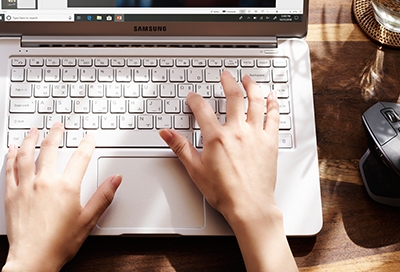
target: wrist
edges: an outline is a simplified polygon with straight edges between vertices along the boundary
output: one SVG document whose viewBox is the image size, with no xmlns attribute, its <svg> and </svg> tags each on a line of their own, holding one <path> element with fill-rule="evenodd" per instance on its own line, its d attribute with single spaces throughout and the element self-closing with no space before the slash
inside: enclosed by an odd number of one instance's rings
<svg viewBox="0 0 400 272">
<path fill-rule="evenodd" d="M 223 213 L 225 218 L 234 231 L 237 231 L 241 229 L 244 230 L 248 228 L 253 228 L 257 226 L 264 226 L 264 228 L 283 228 L 283 217 L 282 213 L 274 202 L 262 205 L 251 205 L 256 203 L 245 205 L 241 205 L 236 209 L 229 209 L 229 213 Z"/>
<path fill-rule="evenodd" d="M 23 271 L 30 271 L 34 272 L 36 271 L 47 272 L 60 271 L 63 265 L 63 263 L 54 258 L 49 255 L 45 256 L 42 258 L 39 256 L 34 256 L 31 254 L 14 254 L 10 251 L 8 255 L 6 262 L 3 268 L 2 267 L 2 272 L 6 272 L 10 271 L 14 272 Z"/>
</svg>

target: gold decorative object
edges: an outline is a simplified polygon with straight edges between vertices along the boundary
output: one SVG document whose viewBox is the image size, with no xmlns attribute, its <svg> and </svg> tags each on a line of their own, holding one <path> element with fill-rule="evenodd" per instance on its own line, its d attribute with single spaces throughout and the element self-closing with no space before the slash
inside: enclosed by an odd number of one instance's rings
<svg viewBox="0 0 400 272">
<path fill-rule="evenodd" d="M 389 30 L 384 27 L 377 22 L 375 18 L 372 6 L 370 0 L 353 0 L 353 12 L 357 21 L 359 25 L 366 34 L 372 39 L 383 45 L 389 46 L 391 47 L 400 48 L 400 34 Z"/>
</svg>

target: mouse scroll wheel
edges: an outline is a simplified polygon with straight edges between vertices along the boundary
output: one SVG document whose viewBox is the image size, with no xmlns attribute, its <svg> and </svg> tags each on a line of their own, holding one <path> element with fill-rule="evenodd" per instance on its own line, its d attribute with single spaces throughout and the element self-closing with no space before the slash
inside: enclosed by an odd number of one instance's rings
<svg viewBox="0 0 400 272">
<path fill-rule="evenodd" d="M 388 120 L 393 123 L 393 122 L 397 122 L 400 121 L 400 119 L 398 115 L 394 112 L 391 110 L 386 111 L 384 112 Z"/>
</svg>

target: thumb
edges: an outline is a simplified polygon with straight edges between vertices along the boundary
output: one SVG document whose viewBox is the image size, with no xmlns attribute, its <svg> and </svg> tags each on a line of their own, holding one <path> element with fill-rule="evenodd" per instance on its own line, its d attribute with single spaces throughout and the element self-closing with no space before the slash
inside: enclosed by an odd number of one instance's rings
<svg viewBox="0 0 400 272">
<path fill-rule="evenodd" d="M 116 175 L 108 178 L 100 185 L 88 202 L 84 208 L 83 215 L 85 219 L 84 221 L 88 223 L 92 228 L 96 224 L 98 220 L 112 202 L 114 197 L 115 193 L 122 181 L 122 175 Z"/>
<path fill-rule="evenodd" d="M 188 172 L 192 179 L 194 174 L 201 164 L 201 158 L 199 153 L 187 139 L 186 137 L 175 131 L 170 129 L 164 129 L 159 132 L 161 137 L 169 146 L 172 150 L 177 156 L 183 164 Z"/>
</svg>

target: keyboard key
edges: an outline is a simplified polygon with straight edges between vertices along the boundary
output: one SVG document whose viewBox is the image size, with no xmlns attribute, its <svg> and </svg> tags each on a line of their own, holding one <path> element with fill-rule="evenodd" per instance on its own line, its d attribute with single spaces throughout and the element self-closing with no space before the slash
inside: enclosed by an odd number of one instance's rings
<svg viewBox="0 0 400 272">
<path fill-rule="evenodd" d="M 81 141 L 84 137 L 84 133 L 81 131 L 67 131 L 66 134 L 66 146 L 69 147 L 73 148 L 78 147 Z"/>
<path fill-rule="evenodd" d="M 156 118 L 156 128 L 159 129 L 172 128 L 172 117 L 167 115 L 157 115 Z"/>
<path fill-rule="evenodd" d="M 180 100 L 176 99 L 168 99 L 166 100 L 165 101 L 165 112 L 168 113 L 180 113 Z"/>
<path fill-rule="evenodd" d="M 68 115 L 66 116 L 65 117 L 65 122 L 64 124 L 66 129 L 79 129 L 81 126 L 81 116 L 79 115 Z"/>
<path fill-rule="evenodd" d="M 20 82 L 24 81 L 25 77 L 24 74 L 25 76 L 25 70 L 21 68 L 16 68 L 11 70 L 11 81 L 14 82 Z"/>
<path fill-rule="evenodd" d="M 174 60 L 171 58 L 164 58 L 160 59 L 160 66 L 163 67 L 172 67 L 174 64 Z"/>
<path fill-rule="evenodd" d="M 101 116 L 101 128 L 104 129 L 116 129 L 117 127 L 117 116 L 113 115 L 104 115 L 106 116 Z"/>
<path fill-rule="evenodd" d="M 11 65 L 14 67 L 24 67 L 26 64 L 26 59 L 22 58 L 13 58 L 11 61 Z"/>
<path fill-rule="evenodd" d="M 74 68 L 66 68 L 62 70 L 62 80 L 65 82 L 77 82 L 78 78 L 78 70 Z"/>
<path fill-rule="evenodd" d="M 173 82 L 184 82 L 186 78 L 185 75 L 185 69 L 183 68 L 177 68 L 175 69 L 171 69 L 170 72 L 170 81 Z"/>
<path fill-rule="evenodd" d="M 61 80 L 60 75 L 61 72 L 60 69 L 54 68 L 47 68 L 46 70 L 45 68 L 44 79 L 47 82 L 59 82 Z"/>
<path fill-rule="evenodd" d="M 139 58 L 129 58 L 127 61 L 127 65 L 130 67 L 140 67 L 141 65 L 141 59 Z"/>
<path fill-rule="evenodd" d="M 111 66 L 116 67 L 123 67 L 125 64 L 125 60 L 122 58 L 115 58 L 111 59 Z"/>
<path fill-rule="evenodd" d="M 278 83 L 287 83 L 288 81 L 288 73 L 287 69 L 281 68 L 274 68 L 272 72 L 272 76 L 273 82 Z"/>
<path fill-rule="evenodd" d="M 255 66 L 255 62 L 254 59 L 242 59 L 241 62 L 241 66 L 244 67 L 253 67 Z"/>
<path fill-rule="evenodd" d="M 59 113 L 71 113 L 72 111 L 72 101 L 69 99 L 60 99 L 56 101 L 56 112 Z"/>
<path fill-rule="evenodd" d="M 8 147 L 13 144 L 14 145 L 19 146 L 21 145 L 23 140 L 25 137 L 25 135 L 26 131 L 16 130 L 12 130 L 8 132 Z"/>
<path fill-rule="evenodd" d="M 95 99 L 97 100 L 93 100 L 92 105 L 93 109 L 92 110 L 93 113 L 107 113 L 108 111 L 108 100 L 104 99 Z"/>
<path fill-rule="evenodd" d="M 83 118 L 83 128 L 86 129 L 98 129 L 99 127 L 99 116 L 97 115 L 85 115 Z"/>
<path fill-rule="evenodd" d="M 41 58 L 31 58 L 33 59 L 29 59 L 29 65 L 32 67 L 40 67 L 44 66 L 44 60 Z"/>
<path fill-rule="evenodd" d="M 182 97 L 187 97 L 187 96 L 190 92 L 194 92 L 194 86 L 191 84 L 179 84 L 178 87 L 178 97 L 184 98 Z"/>
<path fill-rule="evenodd" d="M 120 129 L 134 129 L 135 127 L 135 116 L 131 115 L 123 115 L 119 117 L 119 125 Z"/>
<path fill-rule="evenodd" d="M 224 63 L 225 67 L 238 67 L 239 64 L 238 59 L 225 59 Z"/>
<path fill-rule="evenodd" d="M 257 67 L 270 67 L 271 65 L 271 60 L 269 59 L 257 59 Z"/>
<path fill-rule="evenodd" d="M 58 122 L 63 123 L 63 115 L 53 114 L 55 115 L 48 115 L 45 117 L 46 121 L 46 128 L 49 129 L 53 126 L 54 123 Z"/>
<path fill-rule="evenodd" d="M 209 67 L 222 67 L 222 60 L 220 59 L 209 59 L 208 62 Z"/>
<path fill-rule="evenodd" d="M 133 100 L 129 100 L 128 109 L 129 113 L 144 113 L 144 106 L 145 100 L 143 99 L 135 99 Z"/>
<path fill-rule="evenodd" d="M 43 76 L 42 69 L 38 68 L 29 68 L 27 71 L 27 81 L 30 82 L 38 82 L 42 81 Z"/>
<path fill-rule="evenodd" d="M 186 115 L 181 115 L 183 116 L 174 116 L 174 128 L 177 129 L 189 129 L 190 127 L 190 116 Z"/>
<path fill-rule="evenodd" d="M 292 148 L 293 146 L 292 136 L 289 134 L 279 134 L 278 140 L 278 144 L 279 148 Z"/>
<path fill-rule="evenodd" d="M 146 67 L 156 67 L 158 63 L 157 59 L 153 58 L 147 58 L 143 60 L 143 66 Z"/>
<path fill-rule="evenodd" d="M 42 83 L 37 83 L 39 84 L 35 84 L 32 86 L 34 90 L 34 96 L 36 97 L 45 98 L 50 96 L 51 92 L 51 86 L 50 84 Z"/>
<path fill-rule="evenodd" d="M 176 62 L 176 66 L 179 67 L 189 67 L 190 63 L 190 60 L 188 59 L 177 59 Z"/>
<path fill-rule="evenodd" d="M 188 70 L 188 81 L 191 82 L 202 82 L 203 80 L 203 69 L 197 69 L 196 68 Z"/>
<path fill-rule="evenodd" d="M 195 67 L 205 67 L 206 65 L 206 60 L 204 59 L 196 59 L 198 58 L 192 60 L 192 66 Z"/>
<path fill-rule="evenodd" d="M 10 100 L 9 105 L 10 105 L 9 109 L 10 113 L 35 113 L 35 108 L 36 104 L 35 100 L 29 99 L 17 99 L 15 100 Z"/>
<path fill-rule="evenodd" d="M 60 66 L 60 59 L 56 58 L 46 58 L 46 66 L 51 67 L 56 67 Z"/>
<path fill-rule="evenodd" d="M 78 65 L 81 67 L 91 67 L 93 63 L 93 62 L 91 58 L 80 58 L 78 61 Z"/>
<path fill-rule="evenodd" d="M 152 81 L 155 82 L 166 82 L 167 80 L 167 69 L 157 68 L 159 69 L 155 68 L 157 69 L 152 69 Z"/>
<path fill-rule="evenodd" d="M 134 70 L 134 81 L 137 82 L 148 82 L 150 80 L 149 73 L 149 69 L 145 68 L 137 68 L 135 69 Z"/>
<path fill-rule="evenodd" d="M 65 67 L 72 67 L 76 66 L 76 59 L 74 58 L 64 58 L 62 61 L 62 65 Z"/>
<path fill-rule="evenodd" d="M 109 65 L 109 61 L 108 58 L 96 58 L 95 61 L 95 66 L 98 67 L 107 67 Z"/>
<path fill-rule="evenodd" d="M 98 70 L 98 81 L 101 82 L 112 82 L 114 79 L 114 70 L 110 68 L 102 68 Z"/>
<path fill-rule="evenodd" d="M 138 84 L 125 84 L 124 86 L 123 84 L 124 93 L 124 97 L 129 98 L 139 97 L 140 93 L 140 85 Z"/>
<path fill-rule="evenodd" d="M 242 69 L 241 73 L 241 77 L 242 77 L 247 74 L 248 75 L 255 81 L 258 82 L 270 82 L 270 69 L 266 68 L 256 68 L 252 69 Z"/>
<path fill-rule="evenodd" d="M 92 132 L 96 140 L 96 147 L 103 147 L 126 148 L 132 148 L 155 147 L 161 147 L 168 148 L 168 145 L 163 141 L 159 135 L 158 131 L 148 131 L 128 130 L 112 131 L 102 130 L 98 130 Z M 182 131 L 181 134 L 184 135 L 192 144 L 192 133 Z"/>
<path fill-rule="evenodd" d="M 116 81 L 119 82 L 128 82 L 132 81 L 132 73 L 131 69 L 123 68 L 116 70 Z"/>
<path fill-rule="evenodd" d="M 95 82 L 96 78 L 96 70 L 92 68 L 82 68 L 80 71 L 80 80 L 83 82 Z"/>
<path fill-rule="evenodd" d="M 280 118 L 280 122 L 279 129 L 282 130 L 290 130 L 292 128 L 291 123 L 291 119 L 289 115 L 281 115 Z"/>
<path fill-rule="evenodd" d="M 48 114 L 49 113 L 53 113 L 54 111 L 54 101 L 51 99 L 41 99 L 43 100 L 38 100 L 38 113 L 44 113 Z"/>
<path fill-rule="evenodd" d="M 208 68 L 210 69 L 206 69 L 205 77 L 205 81 L 208 82 L 219 82 L 220 80 L 220 73 L 221 73 L 220 69 Z"/>
<path fill-rule="evenodd" d="M 277 58 L 273 59 L 273 66 L 277 68 L 282 68 L 287 67 L 287 60 L 284 58 Z"/>
<path fill-rule="evenodd" d="M 154 119 L 152 115 L 141 115 L 139 116 L 138 117 L 138 126 L 137 124 L 138 129 L 153 129 L 154 127 Z"/>
<path fill-rule="evenodd" d="M 33 127 L 40 129 L 44 128 L 44 120 L 43 116 L 39 115 L 11 115 L 10 117 L 9 115 L 9 120 L 8 125 L 10 129 L 29 129 Z"/>
<path fill-rule="evenodd" d="M 32 96 L 32 88 L 31 84 L 23 83 L 13 83 L 15 84 L 11 84 L 10 96 L 13 97 L 19 97 L 21 98 L 26 97 L 24 98 L 28 97 L 28 98 Z"/>
<path fill-rule="evenodd" d="M 52 96 L 55 97 L 64 97 L 64 98 L 68 96 L 68 91 L 69 85 L 64 83 L 59 83 L 61 84 L 53 84 L 52 87 Z"/>
</svg>

